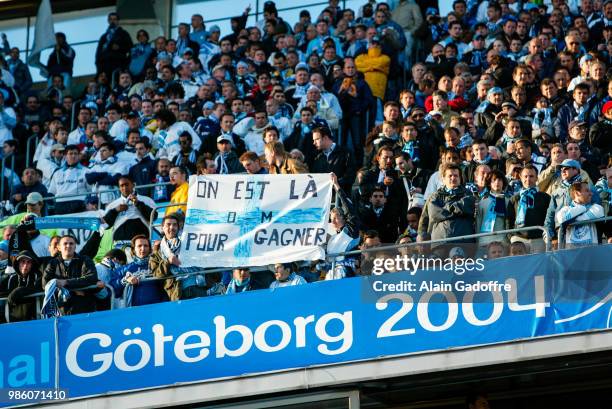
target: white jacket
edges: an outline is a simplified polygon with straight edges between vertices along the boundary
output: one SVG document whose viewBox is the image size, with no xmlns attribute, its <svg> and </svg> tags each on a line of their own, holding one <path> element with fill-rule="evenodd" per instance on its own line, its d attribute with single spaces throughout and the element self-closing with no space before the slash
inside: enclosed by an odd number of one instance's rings
<svg viewBox="0 0 612 409">
<path fill-rule="evenodd" d="M 56 196 L 56 202 L 61 202 L 79 200 L 85 200 L 86 196 L 91 190 L 90 185 L 87 184 L 85 176 L 88 170 L 80 164 L 73 166 L 68 166 L 65 164 L 56 171 L 51 178 L 48 190 L 51 194 Z M 60 196 L 71 195 L 74 194 L 81 194 L 79 196 L 64 198 Z"/>
<path fill-rule="evenodd" d="M 192 137 L 192 148 L 197 151 L 201 146 L 201 140 L 199 136 L 187 122 L 177 122 L 165 130 L 157 130 L 153 139 L 153 146 L 157 149 L 156 158 L 167 157 L 169 158 L 175 156 L 180 151 L 179 136 L 184 132 L 188 132 Z"/>
<path fill-rule="evenodd" d="M 88 168 L 86 173 L 107 173 L 111 176 L 120 175 L 128 175 L 130 164 L 119 160 L 114 156 L 100 162 L 92 162 Z M 100 198 L 101 204 L 105 204 L 114 200 L 118 197 L 118 193 L 108 192 L 110 193 L 103 193 Z M 111 189 L 115 187 L 115 185 L 105 185 L 96 183 L 96 184 L 92 186 L 92 192 L 97 192 Z"/>
</svg>

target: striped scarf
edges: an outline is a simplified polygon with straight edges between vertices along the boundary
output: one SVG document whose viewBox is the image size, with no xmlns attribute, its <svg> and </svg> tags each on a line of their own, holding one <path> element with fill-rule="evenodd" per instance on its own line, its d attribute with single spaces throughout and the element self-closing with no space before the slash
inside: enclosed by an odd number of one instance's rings
<svg viewBox="0 0 612 409">
<path fill-rule="evenodd" d="M 537 192 L 536 187 L 526 188 L 520 189 L 519 195 L 520 199 L 519 200 L 515 223 L 517 227 L 522 227 L 525 222 L 526 211 L 534 207 L 535 201 L 535 196 Z"/>
</svg>

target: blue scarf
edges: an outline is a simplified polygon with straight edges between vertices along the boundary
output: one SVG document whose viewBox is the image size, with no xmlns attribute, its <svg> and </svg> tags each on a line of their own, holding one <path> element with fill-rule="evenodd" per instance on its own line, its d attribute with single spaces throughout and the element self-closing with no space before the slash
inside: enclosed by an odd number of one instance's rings
<svg viewBox="0 0 612 409">
<path fill-rule="evenodd" d="M 489 193 L 488 195 L 491 199 L 489 207 L 485 212 L 480 232 L 494 232 L 495 223 L 498 216 L 504 218 L 506 215 L 506 207 L 505 196 L 502 194 L 497 194 Z"/>
<path fill-rule="evenodd" d="M 451 196 L 453 196 L 458 195 L 461 191 L 461 187 L 450 189 L 445 186 L 443 188 L 444 192 Z"/>
<path fill-rule="evenodd" d="M 566 181 L 564 180 L 561 181 L 562 186 L 567 189 L 569 189 L 573 183 L 581 181 L 581 177 L 580 172 L 573 177 Z"/>
<path fill-rule="evenodd" d="M 402 151 L 408 153 L 410 156 L 413 162 L 417 162 L 420 161 L 420 150 L 418 146 L 417 141 L 414 141 L 410 140 L 412 141 L 407 141 L 402 148 Z"/>
<path fill-rule="evenodd" d="M 486 154 L 488 155 L 483 159 L 485 160 L 479 160 L 475 158 L 472 160 L 479 165 L 485 165 L 489 163 L 491 159 L 491 158 L 490 154 Z"/>
<path fill-rule="evenodd" d="M 534 207 L 535 200 L 535 196 L 537 192 L 537 187 L 526 188 L 520 189 L 519 196 L 520 196 L 516 218 L 515 223 L 517 227 L 523 227 L 525 221 L 526 211 Z"/>
</svg>

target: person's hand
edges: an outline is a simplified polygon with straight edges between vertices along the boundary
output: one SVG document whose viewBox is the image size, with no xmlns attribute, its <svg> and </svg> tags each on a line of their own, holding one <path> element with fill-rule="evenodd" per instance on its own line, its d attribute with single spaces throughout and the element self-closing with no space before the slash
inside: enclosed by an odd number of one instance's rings
<svg viewBox="0 0 612 409">
<path fill-rule="evenodd" d="M 138 202 L 137 195 L 134 193 L 133 193 L 128 196 L 128 200 L 132 202 L 134 205 Z"/>
<path fill-rule="evenodd" d="M 612 237 L 608 238 L 607 242 L 610 244 L 612 244 Z"/>
<path fill-rule="evenodd" d="M 252 8 L 250 3 L 245 9 L 245 11 L 244 9 L 245 14 L 249 14 Z"/>
<path fill-rule="evenodd" d="M 551 242 L 552 248 L 552 250 L 557 250 L 558 248 L 558 241 L 557 239 L 553 239 Z"/>
<path fill-rule="evenodd" d="M 394 182 L 393 178 L 388 176 L 385 176 L 383 183 L 385 186 L 389 186 L 393 184 Z"/>
<path fill-rule="evenodd" d="M 103 100 L 99 98 L 96 100 L 96 104 L 98 105 L 102 105 L 103 104 Z"/>
<path fill-rule="evenodd" d="M 56 286 L 60 288 L 62 288 L 66 285 L 67 281 L 68 280 L 61 279 L 57 279 L 56 282 Z"/>
<path fill-rule="evenodd" d="M 101 280 L 98 280 L 96 284 L 97 288 L 100 288 L 101 289 L 105 287 L 105 282 Z"/>
<path fill-rule="evenodd" d="M 507 147 L 507 153 L 509 154 L 513 154 L 514 152 L 514 143 L 512 142 L 508 142 Z"/>
<path fill-rule="evenodd" d="M 339 186 L 337 175 L 336 176 L 334 172 L 330 173 L 331 178 L 333 187 L 337 190 L 340 190 L 340 184 Z"/>
<path fill-rule="evenodd" d="M 473 125 L 469 125 L 468 127 L 468 131 L 472 137 L 476 137 L 477 133 L 477 130 L 475 126 Z"/>
<path fill-rule="evenodd" d="M 153 241 L 153 252 L 158 251 L 160 247 L 160 242 L 161 244 L 160 240 L 157 240 Z"/>
<path fill-rule="evenodd" d="M 139 284 L 139 280 L 138 277 L 134 276 L 131 276 L 127 278 L 126 281 L 132 285 L 137 285 Z"/>
<path fill-rule="evenodd" d="M 176 255 L 173 254 L 168 260 L 169 263 L 176 266 L 180 266 L 181 264 L 180 260 L 179 259 Z"/>
<path fill-rule="evenodd" d="M 494 119 L 497 123 L 501 123 L 504 117 L 508 115 L 504 112 L 500 112 L 495 115 Z"/>
<path fill-rule="evenodd" d="M 116 209 L 118 212 L 122 212 L 127 210 L 128 209 L 128 205 L 126 204 L 120 204 L 120 205 L 116 207 Z"/>
</svg>

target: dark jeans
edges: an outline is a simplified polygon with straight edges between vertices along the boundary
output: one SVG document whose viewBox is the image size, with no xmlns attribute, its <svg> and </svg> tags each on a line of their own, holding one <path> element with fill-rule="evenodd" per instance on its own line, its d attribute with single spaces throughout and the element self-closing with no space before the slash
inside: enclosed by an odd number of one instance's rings
<svg viewBox="0 0 612 409">
<path fill-rule="evenodd" d="M 342 120 L 342 129 L 341 140 L 339 141 L 339 145 L 353 151 L 356 163 L 358 168 L 361 168 L 363 164 L 364 152 L 365 137 L 366 117 L 367 113 L 359 115 L 348 113 L 346 113 Z"/>
</svg>

